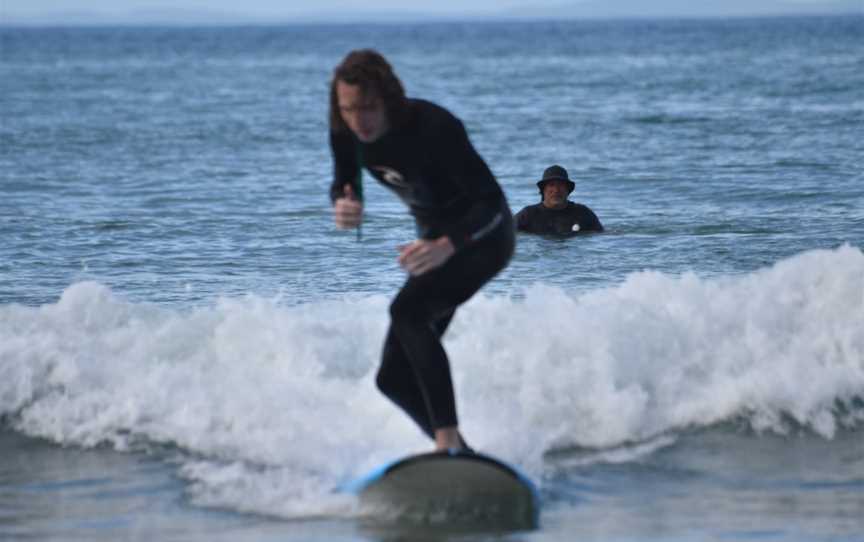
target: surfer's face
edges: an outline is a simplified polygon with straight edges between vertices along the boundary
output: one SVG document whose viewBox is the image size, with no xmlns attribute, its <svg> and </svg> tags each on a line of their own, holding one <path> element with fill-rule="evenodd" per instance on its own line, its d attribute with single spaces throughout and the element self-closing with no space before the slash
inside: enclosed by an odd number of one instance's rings
<svg viewBox="0 0 864 542">
<path fill-rule="evenodd" d="M 566 205 L 567 199 L 569 193 L 568 186 L 564 181 L 558 180 L 551 180 L 543 183 L 543 198 L 542 202 L 545 207 L 550 208 L 561 208 Z"/>
<path fill-rule="evenodd" d="M 336 89 L 339 111 L 344 122 L 360 141 L 367 143 L 374 142 L 387 132 L 388 126 L 385 107 L 379 96 L 369 93 L 365 93 L 359 85 L 351 85 L 338 80 Z"/>
</svg>

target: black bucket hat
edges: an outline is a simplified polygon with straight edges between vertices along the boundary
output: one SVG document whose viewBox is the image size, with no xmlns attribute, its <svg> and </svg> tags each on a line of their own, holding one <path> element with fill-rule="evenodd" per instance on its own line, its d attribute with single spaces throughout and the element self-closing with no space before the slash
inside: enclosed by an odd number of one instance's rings
<svg viewBox="0 0 864 542">
<path fill-rule="evenodd" d="M 556 180 L 564 181 L 568 186 L 568 193 L 572 192 L 575 188 L 575 183 L 569 179 L 568 173 L 566 169 L 558 165 L 553 165 L 545 169 L 542 179 L 536 182 L 542 197 L 544 184 L 549 181 Z"/>
</svg>

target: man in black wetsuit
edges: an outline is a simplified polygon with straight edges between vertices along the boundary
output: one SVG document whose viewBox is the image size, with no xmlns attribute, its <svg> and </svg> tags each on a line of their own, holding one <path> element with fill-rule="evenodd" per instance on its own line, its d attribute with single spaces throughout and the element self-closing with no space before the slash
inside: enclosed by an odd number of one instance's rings
<svg viewBox="0 0 864 542">
<path fill-rule="evenodd" d="M 449 362 L 440 340 L 457 308 L 507 265 L 514 251 L 514 229 L 510 210 L 500 186 L 479 154 L 475 151 L 460 120 L 446 110 L 430 102 L 405 97 L 403 86 L 384 57 L 372 50 L 359 50 L 349 53 L 334 71 L 330 101 L 330 138 L 335 170 L 330 192 L 336 224 L 341 228 L 359 227 L 362 219 L 361 167 L 365 169 L 407 204 L 416 222 L 418 239 L 399 248 L 398 262 L 410 275 L 390 305 L 391 323 L 384 344 L 382 359 L 376 382 L 381 391 L 412 418 L 435 443 L 437 449 L 469 449 L 459 431 Z"/>
<path fill-rule="evenodd" d="M 556 164 L 546 169 L 541 180 L 537 182 L 541 197 L 541 202 L 524 208 L 517 213 L 515 218 L 517 229 L 528 233 L 567 236 L 590 232 L 602 232 L 604 228 L 595 213 L 587 206 L 569 201 L 568 197 L 575 187 L 575 183 L 569 179 L 566 169 Z"/>
</svg>

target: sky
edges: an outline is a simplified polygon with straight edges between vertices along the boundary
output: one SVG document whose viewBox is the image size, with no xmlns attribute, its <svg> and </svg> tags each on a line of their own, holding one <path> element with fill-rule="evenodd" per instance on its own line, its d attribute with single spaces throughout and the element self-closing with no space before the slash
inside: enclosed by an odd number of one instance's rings
<svg viewBox="0 0 864 542">
<path fill-rule="evenodd" d="M 247 22 L 276 23 L 316 21 L 368 21 L 450 19 L 639 17 L 689 17 L 722 16 L 864 13 L 864 0 L 308 0 L 0 0 L 0 24 L 32 23 L 79 24 L 106 22 L 242 23 Z"/>
</svg>

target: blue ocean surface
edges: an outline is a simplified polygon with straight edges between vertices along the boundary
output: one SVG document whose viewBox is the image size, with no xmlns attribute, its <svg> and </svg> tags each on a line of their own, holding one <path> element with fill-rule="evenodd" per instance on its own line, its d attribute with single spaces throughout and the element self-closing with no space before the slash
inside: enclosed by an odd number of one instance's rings
<svg viewBox="0 0 864 542">
<path fill-rule="evenodd" d="M 311 541 L 428 540 L 609 541 L 709 540 L 864 541 L 864 16 L 851 17 L 199 27 L 0 28 L 0 484 L 0 538 L 15 540 L 270 540 Z M 379 525 L 337 488 L 376 466 L 432 447 L 373 385 L 391 298 L 404 279 L 395 248 L 413 239 L 414 226 L 401 201 L 365 176 L 366 216 L 361 236 L 334 228 L 327 191 L 333 175 L 327 128 L 329 78 L 349 49 L 374 46 L 389 58 L 411 96 L 432 100 L 457 114 L 504 189 L 513 211 L 540 201 L 535 182 L 551 163 L 566 166 L 577 185 L 571 198 L 594 209 L 607 232 L 564 239 L 520 235 L 512 264 L 458 312 L 444 341 L 451 358 L 462 427 L 472 445 L 518 466 L 538 484 L 544 504 L 538 530 L 525 533 L 451 533 L 443 525 Z"/>
</svg>

